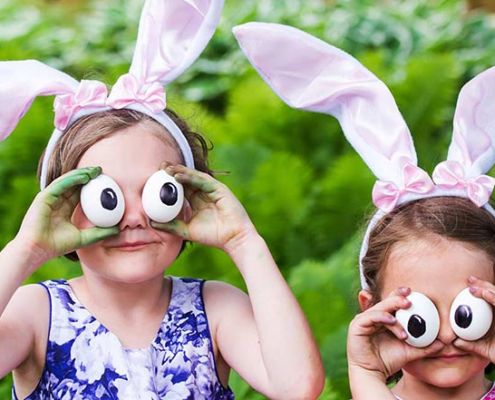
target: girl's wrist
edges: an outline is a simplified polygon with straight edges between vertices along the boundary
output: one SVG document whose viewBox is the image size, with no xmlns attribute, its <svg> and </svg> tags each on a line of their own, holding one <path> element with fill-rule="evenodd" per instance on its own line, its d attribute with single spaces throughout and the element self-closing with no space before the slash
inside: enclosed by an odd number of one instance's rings
<svg viewBox="0 0 495 400">
<path fill-rule="evenodd" d="M 251 255 L 257 248 L 261 250 L 262 249 L 266 248 L 266 244 L 263 238 L 259 234 L 253 224 L 249 224 L 243 230 L 230 240 L 223 246 L 223 250 L 232 258 L 234 262 L 239 261 L 245 258 L 245 256 Z"/>
<path fill-rule="evenodd" d="M 361 379 L 365 379 L 368 381 L 372 381 L 382 383 L 386 386 L 387 378 L 386 374 L 381 371 L 367 369 L 363 367 L 355 365 L 349 365 L 348 372 L 349 370 L 349 378 L 351 381 L 360 382 Z"/>
<path fill-rule="evenodd" d="M 17 262 L 26 273 L 27 277 L 39 268 L 44 263 L 48 260 L 46 253 L 43 249 L 26 241 L 18 237 L 16 237 L 6 245 L 4 249 L 8 254 L 9 258 L 17 260 Z"/>
</svg>

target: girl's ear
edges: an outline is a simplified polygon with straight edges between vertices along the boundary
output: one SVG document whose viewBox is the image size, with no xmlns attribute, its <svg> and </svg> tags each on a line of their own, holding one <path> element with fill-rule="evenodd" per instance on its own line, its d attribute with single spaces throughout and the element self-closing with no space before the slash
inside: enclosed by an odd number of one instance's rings
<svg viewBox="0 0 495 400">
<path fill-rule="evenodd" d="M 358 296 L 358 300 L 360 307 L 361 311 L 364 311 L 370 308 L 373 304 L 373 297 L 371 293 L 367 290 L 362 289 L 359 293 Z"/>
</svg>

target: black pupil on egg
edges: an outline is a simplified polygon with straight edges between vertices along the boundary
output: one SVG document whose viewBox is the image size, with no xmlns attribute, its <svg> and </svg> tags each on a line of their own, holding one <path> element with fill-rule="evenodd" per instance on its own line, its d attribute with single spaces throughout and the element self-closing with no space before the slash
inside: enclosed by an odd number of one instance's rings
<svg viewBox="0 0 495 400">
<path fill-rule="evenodd" d="M 422 336 L 426 331 L 426 323 L 423 318 L 416 314 L 414 314 L 409 318 L 407 330 L 413 337 L 418 338 Z"/>
<path fill-rule="evenodd" d="M 103 207 L 104 208 L 108 210 L 112 210 L 116 208 L 118 200 L 116 194 L 114 190 L 110 188 L 105 188 L 101 193 L 100 200 Z"/>
<path fill-rule="evenodd" d="M 457 325 L 462 328 L 467 328 L 471 324 L 473 315 L 472 316 L 472 311 L 470 307 L 466 305 L 461 305 L 456 309 L 454 318 Z"/>
<path fill-rule="evenodd" d="M 178 197 L 178 194 L 177 189 L 175 185 L 169 182 L 167 182 L 161 187 L 160 194 L 160 198 L 162 202 L 166 205 L 170 206 L 174 205 L 177 201 Z"/>
</svg>

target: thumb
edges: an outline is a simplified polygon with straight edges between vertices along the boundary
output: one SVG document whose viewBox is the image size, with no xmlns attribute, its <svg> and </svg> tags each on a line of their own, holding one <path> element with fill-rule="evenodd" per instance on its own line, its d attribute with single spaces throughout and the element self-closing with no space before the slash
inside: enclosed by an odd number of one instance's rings
<svg viewBox="0 0 495 400">
<path fill-rule="evenodd" d="M 490 341 L 486 339 L 479 340 L 475 341 L 468 341 L 461 339 L 456 339 L 453 344 L 458 348 L 465 351 L 475 353 L 487 359 L 491 359 L 490 355 L 491 351 Z"/>
<path fill-rule="evenodd" d="M 190 236 L 188 226 L 185 222 L 177 219 L 167 223 L 158 223 L 154 221 L 151 221 L 151 226 L 156 229 L 168 232 L 181 237 L 189 241 Z"/>
<path fill-rule="evenodd" d="M 436 353 L 442 350 L 445 346 L 441 341 L 435 340 L 432 344 L 426 347 L 422 348 L 414 347 L 407 344 L 408 349 L 407 354 L 407 362 L 415 361 L 416 360 L 427 357 Z"/>
<path fill-rule="evenodd" d="M 102 227 L 91 227 L 93 228 L 88 228 L 80 231 L 81 237 L 81 247 L 87 246 L 96 242 L 107 238 L 115 235 L 119 233 L 119 227 L 100 228 Z"/>
</svg>

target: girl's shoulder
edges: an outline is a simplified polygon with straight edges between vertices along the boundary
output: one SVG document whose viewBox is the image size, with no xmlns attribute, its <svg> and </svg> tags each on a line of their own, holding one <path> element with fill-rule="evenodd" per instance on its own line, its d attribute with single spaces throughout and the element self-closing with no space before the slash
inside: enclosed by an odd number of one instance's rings
<svg viewBox="0 0 495 400">
<path fill-rule="evenodd" d="M 246 318 L 252 318 L 252 307 L 249 298 L 246 293 L 234 286 L 224 282 L 216 281 L 205 281 L 202 294 L 205 307 L 212 330 L 216 330 L 216 326 L 219 322 L 229 320 L 231 324 L 236 321 L 246 320 Z"/>
</svg>

